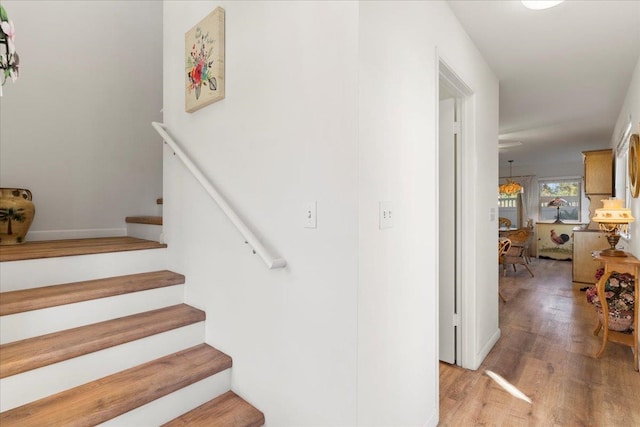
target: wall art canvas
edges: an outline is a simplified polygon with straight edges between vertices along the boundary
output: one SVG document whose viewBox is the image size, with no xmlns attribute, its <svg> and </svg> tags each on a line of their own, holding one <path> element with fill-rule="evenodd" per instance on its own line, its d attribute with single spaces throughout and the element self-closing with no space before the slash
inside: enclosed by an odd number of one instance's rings
<svg viewBox="0 0 640 427">
<path fill-rule="evenodd" d="M 190 113 L 219 100 L 225 98 L 225 67 L 224 63 L 225 57 L 224 41 L 225 27 L 224 23 L 225 17 L 224 9 L 218 7 L 185 34 L 185 110 Z"/>
</svg>

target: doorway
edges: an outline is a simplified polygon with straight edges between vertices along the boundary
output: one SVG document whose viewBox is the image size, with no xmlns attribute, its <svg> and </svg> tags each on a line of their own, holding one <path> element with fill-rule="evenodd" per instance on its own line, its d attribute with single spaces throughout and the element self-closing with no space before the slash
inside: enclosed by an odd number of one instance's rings
<svg viewBox="0 0 640 427">
<path fill-rule="evenodd" d="M 439 359 L 444 362 L 464 367 L 464 318 L 463 299 L 464 280 L 463 271 L 463 245 L 464 241 L 463 228 L 465 221 L 465 204 L 463 195 L 464 171 L 463 165 L 465 145 L 465 136 L 463 131 L 465 127 L 465 110 L 472 92 L 443 61 L 439 59 L 438 104 L 438 233 L 439 242 L 438 246 L 439 344 Z"/>
<path fill-rule="evenodd" d="M 459 135 L 457 117 L 459 103 L 454 95 L 440 83 L 439 102 L 439 194 L 438 198 L 439 222 L 439 360 L 451 364 L 458 364 L 459 358 L 458 350 L 460 346 L 458 342 L 459 335 L 459 305 L 457 301 L 459 292 L 458 252 L 459 210 L 461 206 L 458 199 L 459 173 Z"/>
</svg>

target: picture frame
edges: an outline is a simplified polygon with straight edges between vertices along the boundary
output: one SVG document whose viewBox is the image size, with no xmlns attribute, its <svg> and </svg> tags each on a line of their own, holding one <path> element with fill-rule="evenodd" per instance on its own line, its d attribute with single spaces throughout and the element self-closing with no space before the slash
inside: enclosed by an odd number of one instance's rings
<svg viewBox="0 0 640 427">
<path fill-rule="evenodd" d="M 631 196 L 636 199 L 640 194 L 640 138 L 638 134 L 631 134 L 629 140 L 628 164 L 629 178 L 629 185 Z"/>
<path fill-rule="evenodd" d="M 210 104 L 224 99 L 225 95 L 225 12 L 223 8 L 217 7 L 213 11 L 185 33 L 185 112 L 192 113 Z"/>
</svg>

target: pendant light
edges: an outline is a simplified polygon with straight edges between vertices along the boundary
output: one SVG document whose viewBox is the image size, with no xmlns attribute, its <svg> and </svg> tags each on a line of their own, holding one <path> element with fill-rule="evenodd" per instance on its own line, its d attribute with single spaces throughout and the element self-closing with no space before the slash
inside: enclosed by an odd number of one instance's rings
<svg viewBox="0 0 640 427">
<path fill-rule="evenodd" d="M 500 185 L 498 188 L 500 194 L 505 194 L 510 195 L 518 193 L 523 193 L 523 186 L 512 179 L 512 166 L 513 160 L 509 160 L 510 169 L 510 173 L 509 177 L 504 184 Z"/>
</svg>

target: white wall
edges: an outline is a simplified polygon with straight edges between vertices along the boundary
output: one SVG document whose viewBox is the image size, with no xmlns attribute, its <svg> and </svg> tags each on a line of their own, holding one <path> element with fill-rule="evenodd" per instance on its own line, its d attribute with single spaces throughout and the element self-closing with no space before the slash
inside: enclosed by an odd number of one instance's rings
<svg viewBox="0 0 640 427">
<path fill-rule="evenodd" d="M 498 81 L 444 2 L 362 2 L 360 6 L 360 107 L 359 162 L 360 238 L 358 319 L 358 416 L 361 425 L 421 425 L 437 421 L 438 408 L 437 323 L 437 184 L 438 177 L 437 124 L 438 77 L 436 52 L 474 92 L 469 102 L 474 118 L 469 117 L 469 134 L 463 148 L 465 209 L 467 218 L 466 234 L 463 304 L 465 308 L 463 365 L 475 369 L 498 337 L 497 276 L 494 247 L 498 224 L 490 221 L 489 212 L 495 205 L 495 183 L 497 179 Z M 392 201 L 396 212 L 393 229 L 378 230 L 378 201 Z"/>
<path fill-rule="evenodd" d="M 169 152 L 165 151 L 165 229 L 170 251 L 176 256 L 176 270 L 187 275 L 187 302 L 207 310 L 207 341 L 233 357 L 232 388 L 265 412 L 269 426 L 318 425 L 356 425 L 357 277 L 357 128 L 357 33 L 358 3 L 349 2 L 264 2 L 164 1 L 164 116 L 169 129 L 262 239 L 289 262 L 285 271 L 268 271 L 257 256 L 252 255 L 237 232 Z M 184 33 L 220 4 L 226 12 L 226 98 L 191 114 L 184 113 Z M 318 229 L 303 228 L 305 202 L 317 200 Z"/>
<path fill-rule="evenodd" d="M 233 389 L 264 411 L 269 425 L 436 425 L 438 414 L 436 240 L 436 115 L 437 94 L 436 47 L 474 91 L 475 121 L 470 124 L 477 136 L 469 144 L 468 178 L 472 223 L 469 252 L 479 257 L 469 264 L 470 296 L 469 364 L 477 366 L 497 335 L 497 273 L 494 246 L 497 225 L 489 221 L 490 194 L 494 194 L 497 175 L 497 81 L 443 2 L 262 2 L 164 1 L 164 119 L 171 132 L 264 241 L 289 262 L 286 270 L 269 272 L 170 152 L 165 150 L 165 231 L 176 269 L 187 276 L 186 301 L 207 310 L 207 341 L 234 357 Z M 226 98 L 192 114 L 184 113 L 184 33 L 219 4 L 226 10 Z M 397 213 L 395 227 L 382 232 L 377 226 L 379 200 L 391 200 Z M 318 229 L 303 229 L 304 203 L 315 200 L 318 204 Z"/>
<path fill-rule="evenodd" d="M 618 139 L 631 118 L 632 127 L 631 133 L 640 133 L 640 57 L 637 63 L 623 104 L 617 120 L 611 140 L 611 147 L 615 150 L 618 143 Z M 629 251 L 633 253 L 637 256 L 640 256 L 640 228 L 634 223 L 631 228 L 631 238 Z M 640 198 L 631 198 L 630 207 L 637 221 L 640 216 Z"/>
<path fill-rule="evenodd" d="M 631 133 L 640 134 L 640 57 L 637 63 L 626 95 L 625 100 L 618 117 L 611 141 L 611 146 L 614 150 L 619 141 L 617 139 L 626 125 L 631 117 L 632 127 Z M 628 246 L 627 250 L 637 257 L 640 257 L 640 227 L 637 222 L 631 226 L 631 240 L 627 242 Z M 631 198 L 630 208 L 637 221 L 640 221 L 640 198 Z"/>
<path fill-rule="evenodd" d="M 162 193 L 162 144 L 150 125 L 151 120 L 161 120 L 162 6 L 159 2 L 139 1 L 6 1 L 2 2 L 15 26 L 17 51 L 20 56 L 20 77 L 16 83 L 6 82 L 0 102 L 0 186 L 28 188 L 33 192 L 37 212 L 27 240 L 93 235 L 124 234 L 124 216 L 156 213 L 155 199 Z"/>
</svg>

